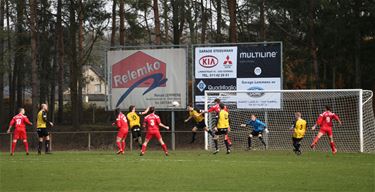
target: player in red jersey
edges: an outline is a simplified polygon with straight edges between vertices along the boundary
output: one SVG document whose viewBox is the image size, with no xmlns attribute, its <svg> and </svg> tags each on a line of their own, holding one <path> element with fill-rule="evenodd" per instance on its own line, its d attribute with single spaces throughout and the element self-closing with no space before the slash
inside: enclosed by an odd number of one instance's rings
<svg viewBox="0 0 375 192">
<path fill-rule="evenodd" d="M 25 114 L 25 112 L 24 108 L 21 108 L 17 111 L 20 113 L 13 117 L 9 124 L 9 129 L 8 127 L 7 133 L 10 133 L 11 128 L 14 127 L 15 127 L 13 140 L 12 143 L 11 154 L 13 157 L 16 145 L 18 139 L 23 140 L 24 145 L 26 153 L 26 155 L 29 155 L 27 138 L 26 129 L 26 125 L 32 125 L 32 124 L 27 117 L 27 116 L 23 115 Z"/>
<path fill-rule="evenodd" d="M 149 111 L 150 114 L 145 117 L 144 120 L 143 127 L 147 127 L 147 131 L 144 143 L 143 142 L 142 149 L 140 155 L 141 156 L 143 156 L 145 153 L 147 146 L 148 142 L 154 137 L 156 137 L 161 145 L 163 150 L 164 151 L 166 156 L 168 156 L 168 151 L 167 147 L 162 138 L 159 130 L 159 126 L 169 130 L 169 127 L 161 123 L 160 118 L 159 116 L 155 114 L 155 108 L 150 106 Z"/>
<path fill-rule="evenodd" d="M 116 138 L 116 142 L 118 149 L 117 155 L 118 154 L 124 154 L 126 144 L 125 141 L 128 134 L 128 124 L 126 116 L 123 114 L 119 108 L 118 107 L 115 111 L 116 118 L 116 122 L 112 125 L 116 125 L 118 129 L 118 133 Z"/>
<path fill-rule="evenodd" d="M 319 115 L 319 117 L 316 123 L 312 128 L 312 130 L 315 130 L 316 126 L 320 125 L 320 129 L 318 134 L 315 138 L 311 145 L 311 148 L 315 148 L 316 145 L 319 139 L 325 134 L 327 134 L 330 140 L 330 144 L 331 148 L 333 154 L 336 154 L 337 150 L 335 146 L 335 144 L 333 140 L 332 125 L 333 127 L 333 119 L 337 120 L 341 126 L 342 123 L 340 119 L 335 113 L 331 112 L 331 107 L 329 106 L 325 106 L 325 112 Z"/>
<path fill-rule="evenodd" d="M 218 98 L 217 97 L 214 101 L 215 105 L 209 108 L 206 112 L 211 113 L 211 112 L 215 112 L 217 114 L 215 119 L 213 123 L 214 125 L 215 123 L 215 127 L 216 127 L 218 116 L 219 113 L 221 109 L 220 110 L 220 106 L 221 100 Z M 230 147 L 232 144 L 232 143 L 227 133 L 224 138 L 228 141 Z M 228 108 L 225 106 L 224 105 L 224 109 L 227 113 L 228 112 Z M 228 132 L 230 132 L 230 128 L 228 128 Z"/>
</svg>

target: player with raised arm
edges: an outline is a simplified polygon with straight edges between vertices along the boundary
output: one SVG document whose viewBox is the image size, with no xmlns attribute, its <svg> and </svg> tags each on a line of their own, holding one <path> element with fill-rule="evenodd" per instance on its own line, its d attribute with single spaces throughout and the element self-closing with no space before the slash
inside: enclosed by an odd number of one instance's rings
<svg viewBox="0 0 375 192">
<path fill-rule="evenodd" d="M 330 140 L 330 146 L 333 154 L 336 154 L 337 150 L 334 142 L 333 139 L 332 126 L 333 128 L 333 119 L 337 120 L 341 126 L 342 124 L 342 122 L 338 116 L 334 113 L 332 111 L 330 106 L 326 105 L 325 107 L 325 111 L 321 114 L 319 116 L 316 123 L 312 128 L 312 130 L 315 130 L 317 126 L 320 126 L 320 129 L 318 134 L 313 141 L 310 147 L 314 149 L 319 139 L 325 134 L 327 134 Z"/>
<path fill-rule="evenodd" d="M 159 126 L 169 130 L 169 127 L 161 123 L 160 118 L 159 116 L 155 114 L 155 108 L 153 107 L 149 107 L 149 113 L 151 113 L 144 118 L 143 127 L 147 127 L 147 131 L 144 143 L 143 142 L 142 149 L 140 155 L 141 156 L 143 156 L 145 154 L 147 147 L 148 142 L 154 137 L 156 137 L 162 148 L 165 153 L 166 156 L 168 156 L 168 151 L 167 147 L 162 138 L 159 130 Z"/>
<path fill-rule="evenodd" d="M 127 114 L 127 118 L 129 122 L 129 126 L 132 132 L 132 136 L 134 141 L 137 142 L 140 148 L 142 147 L 141 127 L 141 126 L 139 114 L 140 115 L 148 114 L 147 113 L 149 109 L 148 107 L 144 112 L 139 112 L 137 115 L 136 109 L 134 105 L 131 105 L 129 108 L 129 113 Z"/>
<path fill-rule="evenodd" d="M 293 150 L 297 155 L 301 155 L 301 151 L 300 148 L 301 144 L 300 143 L 303 138 L 304 138 L 306 131 L 307 124 L 305 120 L 303 118 L 302 120 L 302 115 L 300 112 L 296 112 L 295 115 L 295 121 L 291 129 L 292 131 L 293 129 L 293 134 L 292 139 L 294 148 Z"/>
<path fill-rule="evenodd" d="M 230 128 L 229 119 L 229 114 L 225 109 L 225 105 L 222 103 L 219 104 L 220 110 L 218 114 L 217 127 L 213 128 L 215 129 L 215 137 L 213 138 L 215 146 L 215 149 L 214 154 L 217 154 L 219 151 L 218 144 L 218 140 L 220 135 L 224 135 L 224 142 L 227 150 L 227 154 L 230 154 L 231 151 L 230 146 L 227 135 L 228 133 L 228 129 Z"/>
<path fill-rule="evenodd" d="M 185 123 L 189 121 L 190 119 L 194 119 L 195 123 L 196 123 L 194 127 L 192 129 L 192 139 L 191 143 L 195 143 L 194 142 L 196 139 L 196 133 L 198 129 L 202 129 L 206 131 L 213 137 L 215 136 L 212 131 L 208 129 L 205 123 L 205 119 L 202 113 L 197 112 L 200 110 L 194 108 L 191 103 L 189 106 L 188 104 L 187 110 L 189 114 L 189 117 L 184 121 Z"/>
<path fill-rule="evenodd" d="M 124 154 L 126 144 L 125 142 L 128 132 L 128 124 L 127 119 L 124 114 L 123 114 L 119 108 L 118 107 L 115 111 L 116 121 L 114 124 L 117 126 L 118 130 L 117 136 L 116 139 L 116 144 L 118 148 L 118 150 L 117 154 Z"/>
<path fill-rule="evenodd" d="M 47 116 L 48 109 L 48 105 L 46 104 L 41 104 L 41 108 L 37 115 L 37 133 L 39 138 L 38 149 L 38 155 L 41 155 L 43 140 L 45 140 L 45 154 L 51 154 L 50 151 L 50 135 L 48 131 L 47 124 L 51 127 L 53 126 L 53 123 L 49 121 L 48 120 L 48 114 Z"/>
<path fill-rule="evenodd" d="M 13 157 L 16 146 L 17 140 L 23 140 L 24 148 L 25 146 L 26 155 L 29 155 L 29 151 L 28 146 L 26 129 L 26 125 L 32 125 L 32 124 L 27 117 L 27 116 L 23 115 L 25 114 L 25 110 L 24 108 L 20 108 L 18 111 L 19 113 L 15 116 L 12 119 L 9 124 L 9 127 L 7 131 L 8 135 L 11 131 L 11 128 L 14 127 L 14 136 L 12 141 L 11 152 L 11 157 L 12 155 Z"/>
<path fill-rule="evenodd" d="M 258 137 L 261 142 L 264 146 L 266 149 L 266 144 L 262 136 L 263 132 L 269 133 L 268 132 L 267 125 L 263 122 L 258 119 L 255 115 L 256 114 L 251 114 L 250 119 L 250 120 L 245 123 L 240 125 L 241 127 L 245 127 L 248 125 L 253 127 L 253 129 L 251 133 L 249 134 L 248 139 L 248 150 L 251 150 L 252 144 L 252 138 L 254 137 Z"/>
<path fill-rule="evenodd" d="M 213 123 L 211 124 L 215 125 L 214 129 L 215 128 L 218 122 L 218 115 L 220 111 L 221 110 L 219 105 L 221 104 L 219 103 L 222 103 L 220 99 L 218 98 L 217 97 L 214 101 L 215 105 L 211 107 L 206 111 L 203 112 L 205 112 L 212 113 L 210 112 L 215 112 L 216 114 L 216 118 L 213 118 Z M 232 143 L 227 133 L 225 136 L 225 137 L 230 146 L 232 145 Z M 224 105 L 224 110 L 228 112 L 228 108 Z M 230 132 L 230 128 L 228 128 L 228 132 Z"/>
</svg>

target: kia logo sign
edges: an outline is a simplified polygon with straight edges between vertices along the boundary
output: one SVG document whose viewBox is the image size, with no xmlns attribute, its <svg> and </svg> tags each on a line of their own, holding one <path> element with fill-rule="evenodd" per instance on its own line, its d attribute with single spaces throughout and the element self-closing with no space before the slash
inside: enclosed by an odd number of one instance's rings
<svg viewBox="0 0 375 192">
<path fill-rule="evenodd" d="M 251 97 L 258 98 L 263 96 L 265 93 L 259 92 L 248 92 L 250 93 L 246 93 Z M 252 87 L 248 89 L 249 91 L 256 90 L 264 90 L 263 88 L 259 87 Z"/>
<path fill-rule="evenodd" d="M 200 58 L 199 63 L 202 67 L 209 68 L 211 68 L 215 66 L 219 63 L 217 58 L 216 57 L 211 55 L 206 55 L 208 56 L 204 56 Z"/>
</svg>

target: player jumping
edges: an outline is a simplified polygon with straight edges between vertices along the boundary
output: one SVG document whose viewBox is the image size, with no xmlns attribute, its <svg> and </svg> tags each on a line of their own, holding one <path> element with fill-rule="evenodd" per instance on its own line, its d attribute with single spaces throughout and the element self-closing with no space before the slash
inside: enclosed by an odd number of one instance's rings
<svg viewBox="0 0 375 192">
<path fill-rule="evenodd" d="M 24 148 L 25 146 L 26 155 L 29 155 L 27 138 L 26 129 L 26 125 L 32 125 L 32 124 L 27 117 L 27 116 L 23 115 L 25 114 L 25 112 L 24 108 L 21 108 L 17 111 L 20 113 L 13 117 L 9 124 L 9 127 L 7 131 L 8 135 L 10 132 L 12 127 L 15 127 L 14 132 L 14 136 L 12 142 L 11 153 L 11 157 L 12 155 L 13 157 L 16 146 L 16 144 L 18 139 L 23 140 Z"/>
<path fill-rule="evenodd" d="M 215 105 L 211 107 L 206 111 L 204 111 L 209 113 L 213 112 L 216 112 L 216 118 L 213 119 L 213 123 L 212 124 L 216 126 L 218 122 L 217 123 L 218 118 L 218 115 L 220 111 L 221 110 L 219 104 L 220 106 L 221 100 L 218 98 L 217 97 L 214 101 Z M 225 136 L 225 137 L 230 146 L 232 145 L 232 143 L 227 133 Z M 228 108 L 224 105 L 224 110 L 228 112 Z M 228 128 L 228 132 L 230 132 L 230 128 Z"/>
<path fill-rule="evenodd" d="M 136 112 L 136 109 L 134 105 L 131 105 L 129 108 L 129 113 L 127 114 L 127 118 L 129 122 L 129 126 L 132 132 L 132 136 L 134 141 L 137 142 L 140 148 L 142 147 L 142 143 L 140 118 L 138 114 Z M 144 112 L 140 112 L 139 114 L 142 115 L 147 114 L 147 113 L 149 109 L 148 107 Z"/>
<path fill-rule="evenodd" d="M 53 124 L 53 123 L 49 121 L 48 120 L 48 114 L 47 116 L 48 109 L 48 105 L 46 104 L 41 104 L 41 108 L 37 115 L 37 133 L 39 138 L 38 149 L 38 155 L 41 155 L 43 140 L 45 140 L 45 154 L 51 154 L 50 151 L 50 138 L 47 126 L 47 122 L 52 128 Z"/>
<path fill-rule="evenodd" d="M 128 126 L 127 119 L 123 113 L 121 112 L 119 108 L 115 109 L 116 121 L 115 123 L 118 129 L 118 133 L 116 139 L 116 144 L 118 148 L 118 150 L 117 154 L 124 154 L 126 144 L 125 142 L 128 132 Z"/>
<path fill-rule="evenodd" d="M 333 154 L 336 154 L 337 150 L 335 146 L 335 144 L 333 140 L 332 125 L 333 127 L 333 119 L 337 120 L 338 121 L 340 125 L 342 125 L 342 121 L 340 119 L 336 114 L 331 112 L 331 107 L 327 105 L 326 107 L 325 105 L 325 112 L 324 112 L 321 114 L 319 116 L 316 123 L 312 128 L 312 130 L 315 130 L 316 126 L 320 125 L 320 129 L 318 134 L 315 138 L 313 142 L 310 147 L 314 149 L 319 139 L 325 134 L 327 134 L 330 140 L 330 144 L 331 148 Z"/>
<path fill-rule="evenodd" d="M 147 131 L 144 143 L 143 142 L 142 149 L 140 155 L 141 156 L 143 156 L 145 154 L 147 147 L 148 142 L 154 137 L 156 137 L 159 142 L 160 143 L 162 148 L 165 153 L 166 156 L 168 156 L 168 151 L 167 147 L 162 138 L 159 130 L 159 126 L 169 130 L 169 127 L 161 123 L 160 118 L 159 116 L 155 114 L 155 108 L 153 107 L 149 107 L 149 113 L 151 113 L 144 118 L 143 127 L 147 127 Z"/>
<path fill-rule="evenodd" d="M 185 123 L 189 121 L 189 120 L 193 118 L 195 120 L 196 124 L 192 129 L 192 139 L 191 143 L 194 143 L 196 135 L 196 133 L 198 129 L 202 129 L 206 131 L 213 137 L 214 137 L 214 135 L 212 131 L 208 129 L 205 123 L 205 119 L 202 113 L 197 112 L 199 111 L 198 109 L 194 109 L 192 105 L 190 105 L 192 104 L 188 105 L 187 110 L 189 112 L 189 116 L 185 121 Z"/>
<path fill-rule="evenodd" d="M 303 139 L 306 132 L 306 122 L 303 118 L 302 120 L 301 113 L 296 111 L 295 116 L 296 121 L 295 121 L 293 126 L 292 126 L 291 130 L 295 130 L 294 131 L 292 138 L 294 148 L 293 150 L 297 155 L 301 155 L 301 151 L 300 148 L 301 144 L 300 143 L 302 139 Z"/>
<path fill-rule="evenodd" d="M 219 104 L 220 110 L 218 114 L 218 118 L 217 127 L 213 128 L 215 129 L 215 136 L 213 140 L 214 140 L 215 148 L 214 154 L 217 154 L 219 151 L 218 144 L 218 140 L 220 135 L 224 135 L 224 142 L 227 150 L 227 154 L 229 154 L 231 152 L 230 148 L 230 144 L 229 144 L 227 135 L 228 133 L 228 129 L 230 128 L 229 121 L 229 114 L 225 109 L 225 105 L 222 103 Z"/>
<path fill-rule="evenodd" d="M 251 114 L 250 118 L 251 118 L 250 120 L 245 123 L 247 124 L 243 124 L 239 125 L 242 127 L 246 127 L 248 125 L 253 127 L 253 130 L 248 137 L 248 150 L 251 150 L 252 142 L 252 137 L 257 136 L 261 142 L 264 146 L 266 149 L 266 144 L 262 136 L 263 132 L 269 133 L 268 132 L 268 130 L 266 124 L 259 120 L 255 115 L 256 114 Z"/>
</svg>

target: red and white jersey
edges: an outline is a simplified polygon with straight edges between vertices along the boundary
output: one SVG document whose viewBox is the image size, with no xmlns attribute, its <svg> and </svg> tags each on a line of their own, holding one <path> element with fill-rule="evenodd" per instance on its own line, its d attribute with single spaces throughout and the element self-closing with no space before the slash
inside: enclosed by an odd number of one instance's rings
<svg viewBox="0 0 375 192">
<path fill-rule="evenodd" d="M 209 108 L 208 111 L 209 112 L 214 112 L 219 113 L 221 109 L 220 108 L 219 104 L 215 104 L 215 105 Z M 224 106 L 224 110 L 228 112 L 228 110 L 226 106 Z"/>
<path fill-rule="evenodd" d="M 127 119 L 125 115 L 124 114 L 120 112 L 118 116 L 117 115 L 116 124 L 119 129 L 127 129 L 128 127 Z"/>
<path fill-rule="evenodd" d="M 321 114 L 320 114 L 318 119 L 316 123 L 318 125 L 322 127 L 332 127 L 333 125 L 333 119 L 338 120 L 339 120 L 339 118 L 336 114 L 329 111 L 326 111 Z"/>
<path fill-rule="evenodd" d="M 143 127 L 147 127 L 147 131 L 150 132 L 158 132 L 159 130 L 159 124 L 161 123 L 160 118 L 159 116 L 153 113 L 152 113 L 148 115 L 144 118 L 144 120 Z"/>
<path fill-rule="evenodd" d="M 14 126 L 16 130 L 17 129 L 25 129 L 26 127 L 26 125 L 32 125 L 28 118 L 27 117 L 27 116 L 21 114 L 17 114 L 19 115 L 14 116 L 11 121 L 10 120 L 9 126 Z"/>
</svg>

